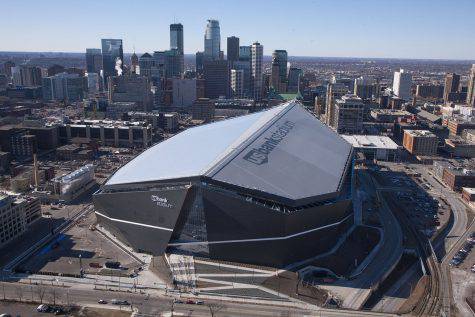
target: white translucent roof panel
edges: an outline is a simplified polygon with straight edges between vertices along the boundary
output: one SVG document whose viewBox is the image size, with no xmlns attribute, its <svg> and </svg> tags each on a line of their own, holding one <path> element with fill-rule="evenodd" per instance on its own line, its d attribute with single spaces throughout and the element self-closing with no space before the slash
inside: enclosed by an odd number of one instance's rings
<svg viewBox="0 0 475 317">
<path fill-rule="evenodd" d="M 292 107 L 288 103 L 265 111 L 188 129 L 148 149 L 118 170 L 108 181 L 105 185 L 111 185 L 135 183 L 199 176 L 204 174 L 248 138 L 287 107 Z"/>
</svg>

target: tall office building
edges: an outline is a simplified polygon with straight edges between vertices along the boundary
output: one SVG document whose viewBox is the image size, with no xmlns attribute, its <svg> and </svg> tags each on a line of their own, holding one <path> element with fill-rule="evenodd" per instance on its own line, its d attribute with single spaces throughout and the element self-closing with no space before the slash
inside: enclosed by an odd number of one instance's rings
<svg viewBox="0 0 475 317">
<path fill-rule="evenodd" d="M 296 93 L 299 91 L 300 87 L 300 80 L 303 75 L 303 73 L 302 69 L 295 67 L 290 67 L 288 71 L 287 90 L 287 92 L 292 93 Z"/>
<path fill-rule="evenodd" d="M 195 55 L 195 68 L 197 75 L 202 75 L 203 73 L 204 57 L 204 53 L 202 52 L 197 52 Z"/>
<path fill-rule="evenodd" d="M 334 110 L 335 114 L 334 115 L 335 120 L 334 127 L 336 131 L 340 134 L 361 134 L 363 131 L 363 127 L 364 105 L 362 99 L 354 95 L 345 95 L 340 98 L 342 99 L 337 99 L 335 103 Z"/>
<path fill-rule="evenodd" d="M 239 49 L 240 51 L 239 42 L 239 38 L 234 36 L 227 38 L 227 58 L 231 63 L 235 61 L 239 60 Z"/>
<path fill-rule="evenodd" d="M 208 20 L 204 38 L 204 55 L 205 59 L 212 60 L 219 60 L 220 56 L 220 50 L 221 52 L 220 43 L 221 38 L 220 35 L 220 30 L 219 21 L 215 20 Z"/>
<path fill-rule="evenodd" d="M 176 24 L 171 24 L 170 27 L 170 49 L 177 49 L 179 53 L 183 55 L 184 53 L 184 41 L 183 30 L 183 26 L 180 22 Z"/>
<path fill-rule="evenodd" d="M 271 83 L 271 85 L 275 91 L 280 92 L 286 92 L 287 88 L 287 66 L 288 60 L 287 51 L 283 50 L 275 50 L 272 55 Z"/>
<path fill-rule="evenodd" d="M 406 72 L 402 69 L 398 71 L 394 72 L 393 89 L 395 95 L 402 99 L 406 101 L 408 101 L 411 99 L 412 95 L 411 91 L 412 87 L 412 76 L 411 74 Z"/>
<path fill-rule="evenodd" d="M 110 77 L 108 84 L 109 102 L 135 102 L 141 111 L 150 111 L 152 106 L 152 97 L 150 80 L 146 77 L 134 75 L 127 75 L 123 76 L 118 76 Z"/>
<path fill-rule="evenodd" d="M 340 98 L 344 95 L 348 93 L 348 88 L 345 84 L 341 83 L 331 83 L 327 85 L 326 98 L 325 122 L 328 126 L 335 127 L 335 113 L 334 109 L 335 105 L 335 101 Z"/>
<path fill-rule="evenodd" d="M 445 78 L 444 97 L 443 97 L 445 102 L 451 101 L 450 100 L 450 94 L 459 92 L 460 80 L 460 75 L 458 75 L 454 73 L 447 73 Z"/>
<path fill-rule="evenodd" d="M 378 92 L 377 91 L 377 86 L 375 83 L 374 79 L 369 77 L 362 76 L 360 77 L 355 79 L 354 84 L 354 89 L 353 93 L 357 96 L 365 100 L 365 99 L 368 100 L 374 98 L 372 97 L 377 97 Z"/>
<path fill-rule="evenodd" d="M 108 77 L 112 76 L 121 75 L 123 70 L 123 60 L 124 62 L 123 53 L 123 45 L 121 39 L 102 39 L 101 42 L 102 46 L 102 50 L 103 76 L 107 83 Z"/>
<path fill-rule="evenodd" d="M 230 66 L 228 60 L 205 60 L 204 65 L 205 92 L 205 98 L 216 99 L 223 96 L 227 98 L 230 94 L 230 87 L 229 83 L 230 75 Z"/>
<path fill-rule="evenodd" d="M 183 25 L 180 23 L 176 24 L 170 24 L 170 50 L 167 56 L 170 56 L 169 61 L 172 65 L 172 71 L 173 77 L 180 77 L 184 72 L 184 56 Z"/>
<path fill-rule="evenodd" d="M 239 61 L 235 61 L 233 64 L 233 69 L 240 71 L 242 70 L 243 74 L 242 75 L 243 95 L 243 97 L 247 98 L 250 97 L 250 89 L 251 69 L 251 65 L 250 61 L 246 61 L 240 60 Z"/>
<path fill-rule="evenodd" d="M 263 75 L 263 46 L 258 42 L 254 42 L 251 47 L 251 90 L 253 99 L 258 101 L 261 100 L 262 94 L 261 96 L 262 91 Z"/>
<path fill-rule="evenodd" d="M 86 51 L 86 67 L 87 73 L 97 73 L 99 74 L 102 68 L 102 54 L 101 49 L 93 48 L 87 48 Z"/>
<path fill-rule="evenodd" d="M 138 63 L 140 72 L 140 76 L 151 77 L 152 67 L 155 66 L 155 60 L 149 53 L 145 53 L 138 58 Z"/>
<path fill-rule="evenodd" d="M 471 70 L 470 74 L 469 79 L 467 94 L 467 104 L 472 107 L 475 107 L 475 64 L 473 64 Z"/>
<path fill-rule="evenodd" d="M 251 59 L 251 47 L 249 46 L 240 46 L 239 49 L 239 60 L 242 61 L 250 61 Z"/>
<path fill-rule="evenodd" d="M 80 76 L 77 74 L 60 73 L 53 76 L 43 78 L 42 83 L 43 100 L 51 100 L 66 101 L 73 102 L 82 101 L 86 94 L 87 88 L 87 78 Z M 98 74 L 96 73 L 90 73 L 93 74 Z"/>
<path fill-rule="evenodd" d="M 240 69 L 241 70 L 233 69 L 231 71 L 231 87 L 232 97 L 235 98 L 243 98 L 244 94 L 244 70 Z"/>
<path fill-rule="evenodd" d="M 131 57 L 131 72 L 132 74 L 136 74 L 140 72 L 139 63 L 139 59 L 135 52 L 136 51 L 134 51 Z"/>
<path fill-rule="evenodd" d="M 176 78 L 180 77 L 183 73 L 184 69 L 184 55 L 180 53 L 178 49 L 171 49 L 167 51 L 166 50 L 165 59 L 165 74 L 166 78 Z"/>
<path fill-rule="evenodd" d="M 36 86 L 42 86 L 42 71 L 40 67 L 24 65 L 19 66 L 15 66 L 11 68 L 13 83 L 18 86 L 25 86 L 29 87 Z"/>
</svg>

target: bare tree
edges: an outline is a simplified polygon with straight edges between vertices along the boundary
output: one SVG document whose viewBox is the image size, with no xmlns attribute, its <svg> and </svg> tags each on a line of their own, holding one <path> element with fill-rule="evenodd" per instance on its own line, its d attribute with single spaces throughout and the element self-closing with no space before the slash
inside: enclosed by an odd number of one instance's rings
<svg viewBox="0 0 475 317">
<path fill-rule="evenodd" d="M 36 293 L 39 299 L 40 299 L 40 303 L 43 303 L 43 299 L 45 295 L 46 291 L 46 287 L 42 285 L 38 285 L 36 288 Z"/>
<path fill-rule="evenodd" d="M 15 293 L 21 303 L 22 300 L 23 292 L 23 289 L 21 285 L 18 285 L 15 289 Z"/>
<path fill-rule="evenodd" d="M 216 313 L 222 310 L 225 306 L 223 304 L 217 303 L 210 303 L 207 305 L 210 311 L 211 317 L 214 317 Z"/>
<path fill-rule="evenodd" d="M 56 303 L 56 291 L 54 287 L 53 287 L 49 289 L 51 290 L 50 291 L 51 299 L 53 303 L 54 306 Z"/>
</svg>

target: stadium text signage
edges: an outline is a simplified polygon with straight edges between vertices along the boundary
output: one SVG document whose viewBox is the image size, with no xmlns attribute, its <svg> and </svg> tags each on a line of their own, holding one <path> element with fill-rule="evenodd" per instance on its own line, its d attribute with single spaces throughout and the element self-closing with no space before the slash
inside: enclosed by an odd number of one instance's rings
<svg viewBox="0 0 475 317">
<path fill-rule="evenodd" d="M 151 195 L 151 200 L 157 204 L 157 206 L 167 208 L 172 208 L 173 206 L 174 205 L 170 204 L 167 198 L 158 196 L 156 195 Z"/>
<path fill-rule="evenodd" d="M 290 121 L 287 121 L 277 127 L 276 131 L 272 133 L 270 137 L 266 137 L 264 142 L 257 148 L 254 148 L 247 153 L 243 158 L 247 161 L 257 165 L 261 165 L 267 163 L 269 154 L 273 151 L 278 144 L 285 138 L 290 131 L 296 124 Z"/>
</svg>

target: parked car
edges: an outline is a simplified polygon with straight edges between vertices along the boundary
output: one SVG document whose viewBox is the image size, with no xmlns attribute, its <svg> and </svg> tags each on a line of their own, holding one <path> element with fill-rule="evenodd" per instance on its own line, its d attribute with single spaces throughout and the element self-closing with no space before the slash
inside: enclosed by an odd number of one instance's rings
<svg viewBox="0 0 475 317">
<path fill-rule="evenodd" d="M 99 302 L 97 303 L 101 304 L 105 304 L 109 303 L 105 300 L 101 299 L 97 301 Z"/>
<path fill-rule="evenodd" d="M 204 305 L 204 301 L 200 300 L 199 300 L 195 302 L 197 303 L 195 304 L 200 305 Z"/>
<path fill-rule="evenodd" d="M 175 299 L 172 301 L 176 304 L 183 304 L 184 302 L 184 301 L 179 299 Z"/>
<path fill-rule="evenodd" d="M 193 300 L 189 299 L 186 301 L 186 304 L 195 304 L 195 302 Z"/>
<path fill-rule="evenodd" d="M 50 310 L 50 306 L 45 304 L 42 304 L 38 306 L 36 310 L 38 311 L 36 312 L 43 312 L 41 313 L 49 312 Z"/>
<path fill-rule="evenodd" d="M 453 258 L 455 259 L 453 259 L 448 263 L 452 266 L 457 266 L 461 264 L 459 263 L 463 262 L 459 259 Z"/>
</svg>

